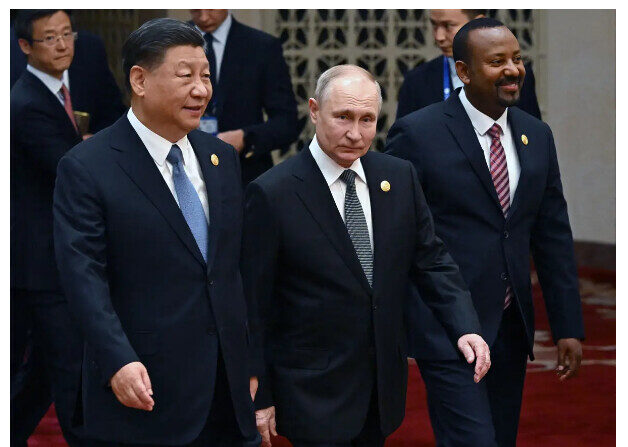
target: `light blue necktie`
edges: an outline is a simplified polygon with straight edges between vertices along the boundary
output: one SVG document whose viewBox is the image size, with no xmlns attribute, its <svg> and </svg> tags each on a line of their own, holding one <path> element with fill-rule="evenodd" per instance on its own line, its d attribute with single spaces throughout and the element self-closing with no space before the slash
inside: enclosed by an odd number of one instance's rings
<svg viewBox="0 0 628 447">
<path fill-rule="evenodd" d="M 187 223 L 196 241 L 204 260 L 207 261 L 208 243 L 208 223 L 199 197 L 194 187 L 185 172 L 183 164 L 183 156 L 180 148 L 175 143 L 172 147 L 166 159 L 172 164 L 174 185 L 180 208 Z"/>
</svg>

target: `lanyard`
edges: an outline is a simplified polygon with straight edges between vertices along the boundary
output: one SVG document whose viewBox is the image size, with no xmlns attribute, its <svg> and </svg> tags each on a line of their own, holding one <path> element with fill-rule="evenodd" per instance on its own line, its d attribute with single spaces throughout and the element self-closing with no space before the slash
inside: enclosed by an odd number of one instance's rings
<svg viewBox="0 0 628 447">
<path fill-rule="evenodd" d="M 449 65 L 447 57 L 443 56 L 443 96 L 444 100 L 447 100 L 450 95 L 451 89 L 449 69 Z"/>
</svg>

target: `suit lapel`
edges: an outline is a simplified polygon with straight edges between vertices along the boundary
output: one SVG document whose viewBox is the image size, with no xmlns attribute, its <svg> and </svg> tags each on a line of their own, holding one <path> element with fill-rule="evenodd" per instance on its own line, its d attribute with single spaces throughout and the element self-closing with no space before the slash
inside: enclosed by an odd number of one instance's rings
<svg viewBox="0 0 628 447">
<path fill-rule="evenodd" d="M 496 193 L 495 187 L 484 157 L 484 153 L 472 124 L 456 93 L 450 97 L 445 103 L 445 114 L 450 118 L 446 120 L 446 125 L 456 140 L 460 148 L 467 158 L 479 180 L 482 184 L 487 192 L 491 197 L 493 202 L 500 212 L 502 212 L 501 206 Z"/>
<path fill-rule="evenodd" d="M 186 247 L 201 264 L 205 264 L 197 244 L 181 211 L 168 187 L 147 150 L 127 119 L 126 114 L 114 124 L 111 139 L 111 146 L 116 152 L 116 160 L 121 167 L 144 194 L 159 211 Z"/>
<path fill-rule="evenodd" d="M 207 144 L 202 142 L 198 132 L 192 131 L 188 137 L 199 162 L 204 179 L 207 193 L 209 208 L 209 247 L 207 257 L 207 272 L 211 271 L 212 266 L 216 256 L 217 248 L 219 241 L 219 231 L 222 215 L 222 192 L 220 176 L 222 170 L 210 163 L 211 154 L 207 147 Z"/>
<path fill-rule="evenodd" d="M 301 181 L 297 188 L 296 193 L 302 202 L 348 267 L 367 293 L 371 293 L 372 290 L 365 275 L 354 248 L 343 220 L 336 205 L 326 181 L 311 154 L 310 150 L 306 147 L 297 155 L 298 161 L 295 165 L 293 174 Z"/>
<path fill-rule="evenodd" d="M 383 180 L 391 180 L 382 174 L 371 154 L 367 153 L 361 159 L 367 180 L 369 192 L 371 208 L 373 239 L 374 250 L 373 281 L 373 290 L 380 285 L 383 274 L 391 264 L 386 257 L 391 251 L 387 249 L 389 245 L 386 236 L 389 232 L 390 228 L 390 223 L 394 220 L 390 217 L 394 215 L 392 201 L 386 195 L 387 193 L 382 190 L 380 185 Z"/>
<path fill-rule="evenodd" d="M 508 115 L 508 121 L 510 125 L 512 135 L 516 149 L 520 167 L 520 174 L 515 193 L 511 206 L 511 210 L 508 215 L 509 220 L 517 211 L 522 201 L 522 196 L 525 195 L 527 177 L 529 169 L 529 159 L 530 151 L 523 144 L 521 138 L 524 133 L 525 135 L 525 129 L 521 128 L 521 122 L 517 117 L 519 110 L 513 107 L 510 107 Z"/>
</svg>

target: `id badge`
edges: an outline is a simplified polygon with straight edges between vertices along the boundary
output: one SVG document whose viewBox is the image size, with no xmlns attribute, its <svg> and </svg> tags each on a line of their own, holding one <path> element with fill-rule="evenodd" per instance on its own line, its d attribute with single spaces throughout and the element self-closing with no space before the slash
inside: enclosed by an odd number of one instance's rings
<svg viewBox="0 0 628 447">
<path fill-rule="evenodd" d="M 200 121 L 199 130 L 203 131 L 212 135 L 216 136 L 218 132 L 218 122 L 216 117 L 207 115 L 206 116 L 202 116 Z"/>
</svg>

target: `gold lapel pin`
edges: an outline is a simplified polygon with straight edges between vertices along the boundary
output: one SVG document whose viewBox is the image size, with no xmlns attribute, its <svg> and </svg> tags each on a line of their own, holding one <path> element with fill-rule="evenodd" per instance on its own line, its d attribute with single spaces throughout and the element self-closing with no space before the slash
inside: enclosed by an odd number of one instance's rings
<svg viewBox="0 0 628 447">
<path fill-rule="evenodd" d="M 385 180 L 381 182 L 380 186 L 382 190 L 382 191 L 387 192 L 390 190 L 391 186 L 389 182 Z"/>
<path fill-rule="evenodd" d="M 521 137 L 521 141 L 522 141 L 524 145 L 528 145 L 528 139 L 526 135 L 524 134 L 523 133 Z"/>
<path fill-rule="evenodd" d="M 219 159 L 217 155 L 216 154 L 212 154 L 211 157 L 211 161 L 214 166 L 218 166 L 219 164 Z"/>
</svg>

